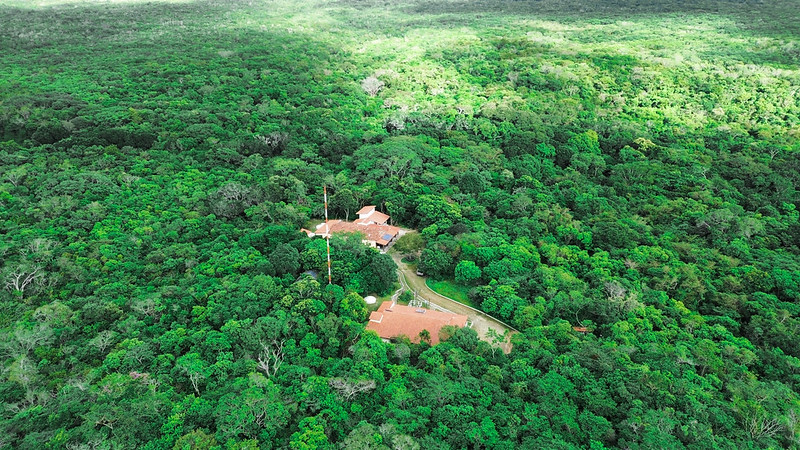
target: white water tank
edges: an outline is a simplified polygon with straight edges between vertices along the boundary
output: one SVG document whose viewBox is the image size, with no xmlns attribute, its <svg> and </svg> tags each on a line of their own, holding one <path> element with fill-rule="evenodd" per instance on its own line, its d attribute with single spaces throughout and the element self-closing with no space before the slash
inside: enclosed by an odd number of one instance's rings
<svg viewBox="0 0 800 450">
<path fill-rule="evenodd" d="M 365 302 L 370 305 L 375 304 L 377 301 L 376 297 L 372 296 L 368 296 L 364 297 Z"/>
</svg>

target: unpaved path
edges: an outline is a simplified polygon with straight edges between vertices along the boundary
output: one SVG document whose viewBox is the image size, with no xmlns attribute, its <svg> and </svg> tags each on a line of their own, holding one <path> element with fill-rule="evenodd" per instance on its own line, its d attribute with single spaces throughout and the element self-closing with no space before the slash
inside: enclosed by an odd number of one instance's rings
<svg viewBox="0 0 800 450">
<path fill-rule="evenodd" d="M 508 330 L 506 342 L 500 346 L 505 353 L 509 353 L 511 349 L 510 336 L 519 331 L 512 327 L 482 312 L 433 291 L 427 285 L 424 277 L 420 277 L 410 266 L 402 261 L 402 256 L 396 252 L 391 252 L 392 257 L 398 266 L 399 278 L 401 285 L 401 290 L 396 293 L 393 299 L 400 294 L 403 288 L 416 292 L 418 296 L 430 303 L 431 309 L 443 310 L 459 314 L 467 315 L 480 339 L 491 343 L 492 339 L 487 334 L 490 327 L 502 336 Z"/>
</svg>

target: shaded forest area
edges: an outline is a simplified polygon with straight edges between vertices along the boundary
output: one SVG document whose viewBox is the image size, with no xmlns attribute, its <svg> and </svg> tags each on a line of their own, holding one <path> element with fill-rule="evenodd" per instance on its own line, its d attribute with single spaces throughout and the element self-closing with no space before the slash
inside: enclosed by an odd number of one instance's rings
<svg viewBox="0 0 800 450">
<path fill-rule="evenodd" d="M 797 448 L 800 444 L 800 211 L 800 45 L 796 1 L 726 2 L 386 1 L 131 1 L 0 0 L 0 376 L 0 449 L 361 448 L 390 449 L 525 448 Z M 325 241 L 308 239 L 299 229 L 322 216 L 322 184 L 329 186 L 332 215 L 345 219 L 365 204 L 375 204 L 398 224 L 421 232 L 398 246 L 429 276 L 467 291 L 471 303 L 520 329 L 508 356 L 467 329 L 446 331 L 442 344 L 385 343 L 364 328 L 368 312 L 361 296 L 392 290 L 395 262 L 349 235 L 332 238 L 334 286 L 303 273 L 325 270 Z"/>
</svg>

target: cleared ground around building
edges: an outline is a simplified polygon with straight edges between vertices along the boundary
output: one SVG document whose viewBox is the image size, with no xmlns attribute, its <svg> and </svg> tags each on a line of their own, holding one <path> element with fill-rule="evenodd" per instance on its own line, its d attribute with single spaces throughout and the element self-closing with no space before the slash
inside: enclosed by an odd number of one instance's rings
<svg viewBox="0 0 800 450">
<path fill-rule="evenodd" d="M 432 309 L 438 309 L 468 316 L 469 320 L 481 339 L 491 343 L 492 339 L 488 334 L 489 328 L 493 329 L 501 335 L 508 331 L 508 338 L 501 347 L 505 353 L 509 353 L 512 346 L 509 341 L 510 335 L 518 331 L 496 319 L 482 312 L 437 293 L 429 288 L 425 282 L 425 278 L 417 275 L 414 269 L 402 261 L 402 255 L 395 252 L 391 252 L 392 257 L 398 266 L 399 280 L 402 286 L 412 292 L 416 292 L 417 296 L 427 301 Z"/>
</svg>

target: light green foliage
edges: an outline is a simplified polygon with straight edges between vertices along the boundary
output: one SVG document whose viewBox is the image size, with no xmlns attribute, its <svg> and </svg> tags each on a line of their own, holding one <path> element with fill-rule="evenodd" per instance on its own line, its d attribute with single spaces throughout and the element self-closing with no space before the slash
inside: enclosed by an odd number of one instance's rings
<svg viewBox="0 0 800 450">
<path fill-rule="evenodd" d="M 446 229 L 458 222 L 461 218 L 461 210 L 458 204 L 448 201 L 438 196 L 433 196 L 428 195 L 419 197 L 417 205 L 417 212 L 419 216 L 420 226 L 436 225 L 439 230 Z"/>
<path fill-rule="evenodd" d="M 343 317 L 349 318 L 357 322 L 360 322 L 366 319 L 368 312 L 366 305 L 362 297 L 355 293 L 350 293 L 341 300 L 339 304 L 339 314 Z"/>
<path fill-rule="evenodd" d="M 0 355 L 0 448 L 266 449 L 271 448 L 794 448 L 800 446 L 800 249 L 800 143 L 800 50 L 796 0 L 737 3 L 717 1 L 368 1 L 0 0 Z M 370 315 L 363 295 L 390 295 L 397 276 L 392 258 L 362 244 L 359 233 L 331 238 L 332 284 L 328 285 L 325 241 L 299 232 L 320 222 L 323 184 L 328 187 L 331 219 L 351 219 L 361 206 L 371 204 L 411 231 L 394 244 L 399 253 L 417 258 L 433 288 L 468 302 L 520 330 L 514 333 L 486 333 L 477 319 L 472 328 L 422 332 L 420 345 L 403 338 L 389 344 L 364 329 Z"/>
<path fill-rule="evenodd" d="M 218 432 L 216 437 L 223 442 L 240 439 L 244 437 L 269 442 L 274 439 L 276 435 L 288 422 L 289 414 L 280 398 L 280 393 L 277 386 L 261 374 L 251 374 L 248 387 L 242 386 L 243 390 L 236 390 L 227 394 L 220 399 L 215 413 Z"/>
<path fill-rule="evenodd" d="M 207 434 L 201 430 L 193 430 L 193 431 L 183 436 L 177 440 L 172 450 L 208 450 L 218 445 L 218 443 L 214 437 Z"/>
<path fill-rule="evenodd" d="M 308 450 L 332 448 L 324 432 L 324 428 L 320 420 L 315 417 L 308 417 L 301 422 L 299 431 L 293 434 L 289 443 L 290 447 L 294 450 Z"/>
<path fill-rule="evenodd" d="M 417 232 L 408 232 L 399 238 L 393 247 L 395 250 L 404 254 L 419 254 L 423 249 L 425 244 L 422 235 Z"/>
<path fill-rule="evenodd" d="M 472 284 L 481 278 L 481 270 L 473 261 L 463 260 L 456 265 L 455 270 L 455 280 L 460 283 L 467 284 Z"/>
<path fill-rule="evenodd" d="M 390 448 L 383 443 L 384 439 L 376 426 L 363 422 L 352 430 L 348 436 L 343 442 L 343 446 L 346 448 L 355 448 L 367 450 L 387 450 Z"/>
<path fill-rule="evenodd" d="M 434 248 L 426 248 L 421 255 L 420 269 L 427 275 L 439 278 L 448 275 L 453 269 L 453 257 L 445 251 Z"/>
<path fill-rule="evenodd" d="M 403 136 L 388 139 L 382 144 L 371 146 L 364 146 L 354 153 L 353 158 L 357 163 L 356 168 L 362 179 L 368 180 L 385 181 L 392 179 L 396 181 L 408 177 L 412 178 L 418 175 L 422 168 L 422 160 L 421 155 L 429 152 L 425 143 L 413 138 Z"/>
</svg>

